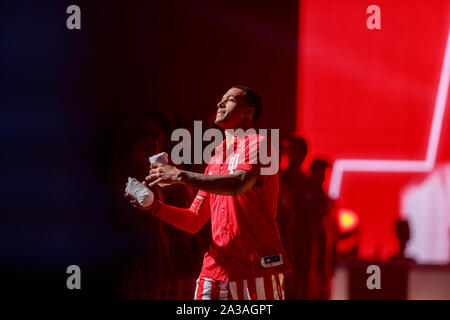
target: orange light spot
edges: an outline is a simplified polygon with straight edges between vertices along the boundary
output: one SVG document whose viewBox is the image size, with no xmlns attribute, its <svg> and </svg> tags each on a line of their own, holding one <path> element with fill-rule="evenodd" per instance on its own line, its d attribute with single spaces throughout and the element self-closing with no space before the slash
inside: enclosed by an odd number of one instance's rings
<svg viewBox="0 0 450 320">
<path fill-rule="evenodd" d="M 357 228 L 359 224 L 359 217 L 355 211 L 349 209 L 341 208 L 338 213 L 338 216 L 339 228 L 341 232 L 348 232 L 353 230 Z"/>
</svg>

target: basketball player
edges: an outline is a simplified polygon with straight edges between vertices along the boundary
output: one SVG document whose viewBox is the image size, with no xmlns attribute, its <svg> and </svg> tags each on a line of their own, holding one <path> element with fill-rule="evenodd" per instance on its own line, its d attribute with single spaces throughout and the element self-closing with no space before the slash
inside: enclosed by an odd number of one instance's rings
<svg viewBox="0 0 450 320">
<path fill-rule="evenodd" d="M 245 131 L 254 127 L 254 122 L 262 113 L 262 105 L 258 94 L 246 86 L 234 86 L 225 93 L 217 107 L 216 124 L 225 130 L 225 140 L 216 150 L 204 174 L 180 170 L 172 166 L 154 162 L 147 177 L 148 187 L 152 187 L 159 183 L 171 184 L 180 183 L 200 190 L 189 209 L 183 209 L 169 206 L 156 199 L 149 207 L 144 208 L 128 194 L 124 194 L 136 208 L 148 211 L 160 219 L 186 232 L 197 233 L 211 217 L 212 241 L 209 249 L 204 257 L 202 269 L 196 283 L 195 299 L 202 300 L 214 299 L 255 300 L 271 300 L 284 299 L 284 275 L 292 271 L 282 245 L 276 221 L 278 194 L 278 172 L 271 175 L 263 175 L 260 170 L 263 165 L 257 161 L 261 142 L 266 138 L 255 133 L 239 135 L 230 130 L 239 128 Z"/>
</svg>

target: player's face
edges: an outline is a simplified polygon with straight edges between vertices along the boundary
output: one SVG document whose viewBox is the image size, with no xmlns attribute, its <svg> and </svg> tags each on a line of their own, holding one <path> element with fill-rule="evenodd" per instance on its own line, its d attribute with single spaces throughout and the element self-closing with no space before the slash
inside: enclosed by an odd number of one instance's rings
<svg viewBox="0 0 450 320">
<path fill-rule="evenodd" d="M 238 128 L 240 123 L 244 119 L 249 117 L 249 108 L 252 109 L 248 105 L 246 99 L 242 96 L 244 92 L 243 90 L 236 88 L 232 88 L 228 90 L 217 105 L 217 112 L 215 122 L 216 124 L 225 129 Z"/>
</svg>

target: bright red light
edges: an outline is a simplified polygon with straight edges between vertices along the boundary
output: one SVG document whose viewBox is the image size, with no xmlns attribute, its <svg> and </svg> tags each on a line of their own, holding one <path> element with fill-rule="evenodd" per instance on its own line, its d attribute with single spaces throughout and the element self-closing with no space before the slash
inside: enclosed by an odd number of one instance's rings
<svg viewBox="0 0 450 320">
<path fill-rule="evenodd" d="M 344 208 L 340 208 L 338 212 L 338 219 L 339 229 L 341 233 L 349 232 L 354 230 L 358 227 L 359 223 L 359 218 L 358 214 L 354 211 L 349 209 Z"/>
<path fill-rule="evenodd" d="M 400 191 L 412 181 L 423 179 L 434 166 L 448 162 L 450 158 L 450 118 L 449 75 L 450 61 L 449 48 L 450 0 L 418 1 L 412 6 L 405 0 L 392 1 L 380 0 L 376 3 L 381 9 L 382 30 L 367 30 L 363 13 L 369 4 L 361 0 L 341 2 L 329 0 L 304 0 L 299 2 L 297 120 L 297 131 L 309 140 L 309 154 L 314 158 L 318 154 L 326 155 L 334 161 L 329 189 L 330 197 L 339 199 L 339 205 L 356 210 L 360 219 L 360 235 L 358 239 L 359 257 L 369 259 L 386 259 L 398 253 L 398 241 L 391 222 L 398 220 L 401 213 Z"/>
</svg>

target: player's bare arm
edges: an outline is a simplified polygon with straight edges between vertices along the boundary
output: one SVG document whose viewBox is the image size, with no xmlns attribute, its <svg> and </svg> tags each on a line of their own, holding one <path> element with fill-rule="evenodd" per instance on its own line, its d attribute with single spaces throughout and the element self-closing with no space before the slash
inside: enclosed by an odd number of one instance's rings
<svg viewBox="0 0 450 320">
<path fill-rule="evenodd" d="M 251 171 L 241 170 L 236 170 L 233 174 L 219 175 L 207 175 L 178 169 L 172 166 L 159 163 L 153 163 L 151 167 L 149 174 L 146 178 L 149 187 L 152 187 L 159 183 L 163 183 L 172 184 L 179 183 L 187 185 L 193 188 L 199 189 L 213 194 L 237 196 L 242 194 L 254 185 L 257 180 L 257 175 Z"/>
</svg>

